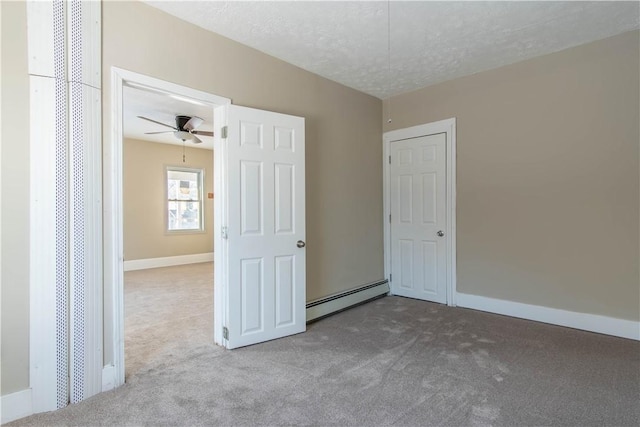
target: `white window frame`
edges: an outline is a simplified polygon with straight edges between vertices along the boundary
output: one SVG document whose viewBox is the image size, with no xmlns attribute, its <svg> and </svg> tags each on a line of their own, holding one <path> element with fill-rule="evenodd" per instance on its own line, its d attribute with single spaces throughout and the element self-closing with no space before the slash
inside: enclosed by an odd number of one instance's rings
<svg viewBox="0 0 640 427">
<path fill-rule="evenodd" d="M 165 190 L 164 194 L 165 198 L 164 208 L 165 214 L 165 233 L 168 235 L 183 234 L 206 233 L 205 216 L 204 192 L 205 172 L 205 168 L 199 168 L 176 166 L 167 165 L 165 168 L 165 173 L 164 177 L 165 181 Z M 168 204 L 172 201 L 181 201 L 179 200 L 170 200 L 168 197 L 168 186 L 169 172 L 174 171 L 194 173 L 198 173 L 198 199 L 200 216 L 199 221 L 199 227 L 196 229 L 169 229 L 169 213 Z"/>
</svg>

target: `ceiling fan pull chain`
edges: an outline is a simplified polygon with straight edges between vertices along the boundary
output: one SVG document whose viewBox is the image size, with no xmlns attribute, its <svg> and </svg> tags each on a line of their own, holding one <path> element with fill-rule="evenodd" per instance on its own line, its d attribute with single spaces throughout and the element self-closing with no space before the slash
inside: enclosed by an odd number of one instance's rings
<svg viewBox="0 0 640 427">
<path fill-rule="evenodd" d="M 185 148 L 185 140 L 183 140 L 183 163 L 187 162 L 186 161 Z"/>
</svg>

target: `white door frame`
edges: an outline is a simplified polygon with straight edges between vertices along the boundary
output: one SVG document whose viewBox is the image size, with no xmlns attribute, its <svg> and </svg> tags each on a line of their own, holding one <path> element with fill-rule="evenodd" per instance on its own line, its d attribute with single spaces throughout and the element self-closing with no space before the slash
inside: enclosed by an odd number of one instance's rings
<svg viewBox="0 0 640 427">
<path fill-rule="evenodd" d="M 390 196 L 390 168 L 389 159 L 391 142 L 441 133 L 446 133 L 446 209 L 447 223 L 445 231 L 447 239 L 446 257 L 447 261 L 446 272 L 447 305 L 456 307 L 456 177 L 456 119 L 453 118 L 383 133 L 383 185 L 384 215 L 383 219 L 384 229 L 384 270 L 385 276 L 388 280 L 391 272 L 391 229 L 389 220 L 391 211 Z M 391 294 L 393 294 L 394 284 L 390 281 Z"/>
<path fill-rule="evenodd" d="M 219 225 L 223 219 L 221 215 L 226 195 L 220 189 L 221 179 L 224 175 L 221 128 L 226 125 L 226 107 L 231 103 L 230 99 L 208 93 L 115 67 L 111 67 L 111 128 L 104 142 L 103 160 L 104 194 L 104 327 L 105 359 L 114 362 L 106 364 L 103 370 L 103 392 L 124 384 L 125 375 L 124 356 L 124 311 L 123 266 L 124 259 L 123 248 L 123 190 L 122 185 L 123 157 L 123 87 L 126 83 L 143 86 L 173 94 L 198 100 L 211 105 L 214 110 L 214 191 L 214 248 L 214 325 L 222 325 L 222 272 L 223 243 Z M 216 343 L 222 343 L 221 331 L 214 327 L 214 339 Z"/>
</svg>

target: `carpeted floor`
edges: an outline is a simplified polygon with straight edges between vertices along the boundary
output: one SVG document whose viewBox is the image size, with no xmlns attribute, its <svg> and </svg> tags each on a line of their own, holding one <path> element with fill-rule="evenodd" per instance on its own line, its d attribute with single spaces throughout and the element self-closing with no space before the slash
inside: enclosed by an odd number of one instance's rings
<svg viewBox="0 0 640 427">
<path fill-rule="evenodd" d="M 385 297 L 309 325 L 306 333 L 228 352 L 211 344 L 206 320 L 211 315 L 188 290 L 186 281 L 180 288 L 181 296 L 167 300 L 169 306 L 182 313 L 167 322 L 171 331 L 156 335 L 127 314 L 127 324 L 147 334 L 141 355 L 130 360 L 128 384 L 53 413 L 33 415 L 11 425 L 149 425 L 349 425 L 368 426 L 391 425 L 497 425 L 640 426 L 640 342 L 397 297 Z M 157 270 L 159 278 L 183 277 L 178 268 Z M 208 287 L 197 280 L 199 289 Z"/>
<path fill-rule="evenodd" d="M 125 327 L 125 382 L 142 369 L 164 359 L 167 353 L 175 352 L 181 348 L 205 345 L 213 341 L 213 263 L 201 263 L 170 267 L 126 272 L 124 277 Z"/>
</svg>

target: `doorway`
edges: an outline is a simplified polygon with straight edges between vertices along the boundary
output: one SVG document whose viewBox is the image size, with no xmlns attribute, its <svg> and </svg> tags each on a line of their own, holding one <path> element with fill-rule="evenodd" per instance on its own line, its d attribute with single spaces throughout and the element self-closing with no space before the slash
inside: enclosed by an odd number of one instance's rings
<svg viewBox="0 0 640 427">
<path fill-rule="evenodd" d="M 385 274 L 389 281 L 392 294 L 431 301 L 455 306 L 456 274 L 455 175 L 455 118 L 388 132 L 383 136 L 384 168 L 384 204 Z"/>
<path fill-rule="evenodd" d="M 197 100 L 127 83 L 123 88 L 123 189 L 122 193 L 123 221 L 124 279 L 123 283 L 124 317 L 125 381 L 130 381 L 133 376 L 142 374 L 160 362 L 184 351 L 203 346 L 211 346 L 213 337 L 213 240 L 213 105 Z"/>
<path fill-rule="evenodd" d="M 109 138 L 105 138 L 103 183 L 105 196 L 104 217 L 104 350 L 103 391 L 122 385 L 125 381 L 124 284 L 123 189 L 124 103 L 125 88 L 129 86 L 147 90 L 156 93 L 197 102 L 208 107 L 214 119 L 214 150 L 221 144 L 220 131 L 222 123 L 226 123 L 226 107 L 231 103 L 229 99 L 114 67 L 111 76 L 111 108 L 112 126 Z M 219 193 L 221 166 L 220 156 L 214 156 L 213 179 L 214 184 L 213 193 Z M 221 207 L 214 200 L 214 210 L 212 228 L 216 231 L 216 225 L 220 218 L 218 211 Z M 220 324 L 221 310 L 214 307 L 213 325 Z M 221 239 L 220 233 L 214 233 L 214 246 L 218 246 Z M 221 344 L 221 334 L 217 334 L 214 327 L 214 341 Z M 214 284 L 216 273 L 220 274 L 214 263 Z M 221 298 L 215 298 L 214 303 L 220 304 Z M 164 214 L 156 213 L 165 218 Z"/>
<path fill-rule="evenodd" d="M 103 391 L 124 384 L 123 228 L 122 193 L 122 139 L 123 88 L 127 85 L 136 85 L 213 105 L 214 143 L 214 276 L 213 339 L 215 343 L 230 349 L 306 331 L 305 168 L 305 118 L 234 105 L 228 99 L 113 67 L 112 72 L 112 116 L 111 138 L 106 141 L 104 155 L 104 317 L 104 350 Z"/>
</svg>

